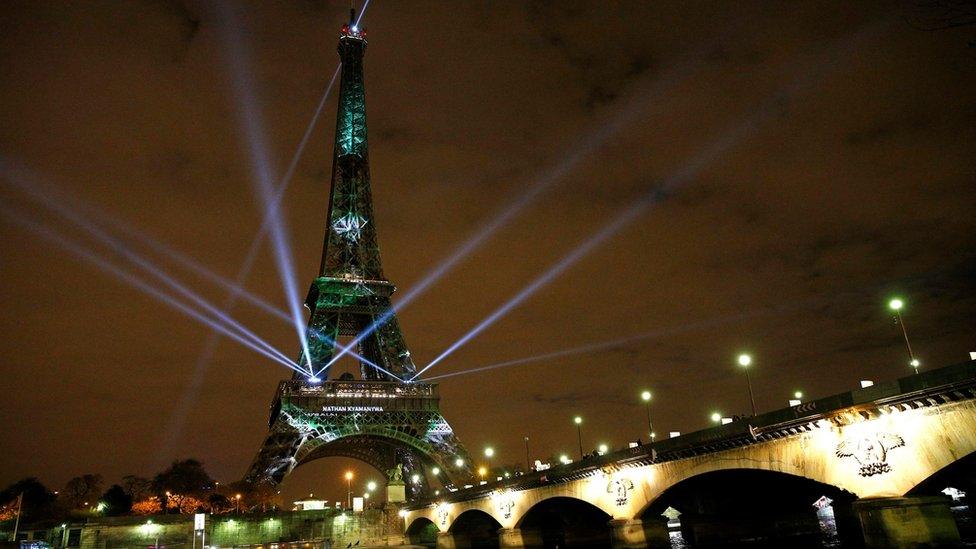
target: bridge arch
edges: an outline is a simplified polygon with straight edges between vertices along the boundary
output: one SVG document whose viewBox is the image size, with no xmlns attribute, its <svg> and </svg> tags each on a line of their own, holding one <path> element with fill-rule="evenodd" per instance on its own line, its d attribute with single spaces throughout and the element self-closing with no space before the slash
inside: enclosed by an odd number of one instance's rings
<svg viewBox="0 0 976 549">
<path fill-rule="evenodd" d="M 520 516 L 514 525 L 521 531 L 523 539 L 532 539 L 546 547 L 611 547 L 611 531 L 608 524 L 614 517 L 596 505 L 575 497 L 554 496 L 542 499 L 536 502 Z"/>
<path fill-rule="evenodd" d="M 469 509 L 458 515 L 453 521 L 448 530 L 454 537 L 457 545 L 472 548 L 497 548 L 499 544 L 499 530 L 503 527 L 494 516 L 480 509 Z"/>
<path fill-rule="evenodd" d="M 434 546 L 437 540 L 437 536 L 440 530 L 433 521 L 426 517 L 421 516 L 417 518 L 406 527 L 405 534 L 408 542 L 412 545 Z"/>
<path fill-rule="evenodd" d="M 727 468 L 692 475 L 672 484 L 643 506 L 636 517 L 649 529 L 653 526 L 663 531 L 669 517 L 679 514 L 678 520 L 685 543 L 700 544 L 740 540 L 776 540 L 785 546 L 836 540 L 841 533 L 853 533 L 856 528 L 852 523 L 851 504 L 857 496 L 838 487 L 800 476 L 759 468 Z"/>
</svg>

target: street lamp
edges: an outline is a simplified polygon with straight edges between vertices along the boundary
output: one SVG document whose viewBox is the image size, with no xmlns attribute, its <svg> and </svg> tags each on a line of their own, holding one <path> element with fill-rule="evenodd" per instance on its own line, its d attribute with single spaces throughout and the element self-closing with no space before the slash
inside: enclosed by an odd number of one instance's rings
<svg viewBox="0 0 976 549">
<path fill-rule="evenodd" d="M 241 501 L 242 495 L 238 492 L 235 496 L 237 509 L 239 515 L 241 512 Z"/>
<path fill-rule="evenodd" d="M 352 499 L 351 482 L 354 476 L 352 471 L 347 471 L 345 474 L 345 478 L 347 481 L 347 502 L 348 508 L 352 509 Z"/>
<path fill-rule="evenodd" d="M 478 473 L 480 477 L 484 478 L 487 473 L 487 471 L 486 467 L 482 466 L 478 468 Z"/>
<path fill-rule="evenodd" d="M 894 298 L 889 301 L 889 308 L 894 311 L 899 325 L 901 326 L 906 345 L 910 358 L 910 364 L 913 368 L 917 375 L 920 364 L 920 361 L 915 356 L 911 347 L 904 322 L 900 312 L 904 305 L 903 299 L 898 298 Z"/>
<path fill-rule="evenodd" d="M 526 463 L 526 474 L 531 470 L 530 466 L 529 449 L 529 437 L 525 435 L 524 440 L 525 449 Z"/>
<path fill-rule="evenodd" d="M 598 447 L 598 454 L 603 455 L 607 454 L 609 449 L 607 444 L 600 444 Z"/>
<path fill-rule="evenodd" d="M 431 472 L 435 477 L 439 475 L 441 471 L 440 468 L 435 466 L 431 470 Z"/>
<path fill-rule="evenodd" d="M 716 423 L 720 423 L 722 418 L 721 414 L 717 412 L 711 414 L 711 420 Z"/>
<path fill-rule="evenodd" d="M 455 466 L 459 468 L 463 467 L 464 463 L 464 460 L 461 458 L 456 458 L 455 462 Z"/>
<path fill-rule="evenodd" d="M 488 469 L 490 470 L 491 468 L 491 459 L 494 455 L 494 449 L 491 447 L 486 447 L 484 451 L 484 454 L 487 460 Z"/>
<path fill-rule="evenodd" d="M 579 416 L 574 417 L 574 422 L 577 428 L 578 438 L 579 451 L 580 459 L 582 459 L 583 455 L 583 450 L 581 434 L 581 428 L 582 418 Z"/>
<path fill-rule="evenodd" d="M 751 356 L 747 354 L 740 354 L 738 358 L 738 364 L 745 370 L 746 374 L 753 417 L 757 414 L 755 401 L 749 373 L 749 367 L 752 362 Z"/>
<path fill-rule="evenodd" d="M 647 419 L 648 431 L 652 441 L 654 438 L 650 412 L 650 403 L 652 396 L 650 391 L 645 390 L 641 394 L 641 399 L 645 402 L 646 415 Z"/>
<path fill-rule="evenodd" d="M 367 490 L 371 492 L 376 490 L 378 484 L 374 481 L 369 481 L 367 484 Z"/>
<path fill-rule="evenodd" d="M 796 391 L 794 394 L 794 398 L 798 400 L 803 398 L 803 393 L 800 391 Z"/>
</svg>

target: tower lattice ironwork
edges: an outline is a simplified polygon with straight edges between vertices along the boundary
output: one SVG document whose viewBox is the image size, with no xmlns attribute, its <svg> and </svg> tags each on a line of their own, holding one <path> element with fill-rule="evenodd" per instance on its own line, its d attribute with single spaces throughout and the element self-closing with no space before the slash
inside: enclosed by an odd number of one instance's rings
<svg viewBox="0 0 976 549">
<path fill-rule="evenodd" d="M 291 380 L 282 381 L 273 401 L 268 435 L 244 479 L 253 482 L 279 484 L 296 466 L 321 457 L 342 456 L 357 458 L 385 472 L 401 464 L 409 497 L 427 492 L 433 471 L 439 470 L 438 484 L 461 484 L 471 476 L 471 459 L 440 412 L 437 385 L 407 382 L 416 370 L 401 333 L 390 299 L 396 287 L 383 276 L 373 213 L 368 156 L 363 59 L 367 43 L 365 33 L 351 23 L 340 32 L 338 51 L 342 65 L 334 150 L 330 200 L 319 276 L 313 281 L 305 302 L 311 313 L 306 334 L 309 355 L 301 357 L 300 364 L 309 365 L 322 381 L 295 374 Z M 344 336 L 357 336 L 361 379 L 331 379 L 330 366 L 337 354 L 337 341 Z"/>
</svg>

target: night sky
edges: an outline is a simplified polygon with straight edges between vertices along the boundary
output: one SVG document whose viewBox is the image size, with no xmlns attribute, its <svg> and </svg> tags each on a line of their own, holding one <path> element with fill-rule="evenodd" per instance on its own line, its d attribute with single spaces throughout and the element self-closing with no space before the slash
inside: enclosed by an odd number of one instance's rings
<svg viewBox="0 0 976 549">
<path fill-rule="evenodd" d="M 584 443 L 620 446 L 646 433 L 640 389 L 654 391 L 652 412 L 658 434 L 706 428 L 711 412 L 747 413 L 746 379 L 733 363 L 739 351 L 753 352 L 756 399 L 761 411 L 783 407 L 796 389 L 813 398 L 853 389 L 859 381 L 911 374 L 902 334 L 884 305 L 892 294 L 906 298 L 905 323 L 924 368 L 962 362 L 976 347 L 976 55 L 974 26 L 925 31 L 913 2 L 560 2 L 428 3 L 373 0 L 363 21 L 369 32 L 366 73 L 373 193 L 385 274 L 404 291 L 541 181 L 549 185 L 500 231 L 399 314 L 414 359 L 421 367 L 518 291 L 642 198 L 666 185 L 647 210 L 430 372 L 431 376 L 638 335 L 616 347 L 442 380 L 443 412 L 473 455 L 494 445 L 497 464 L 523 461 L 523 436 L 529 436 L 533 457 L 576 451 L 575 415 L 582 415 Z M 195 456 L 223 483 L 241 478 L 265 435 L 269 402 L 286 369 L 226 339 L 197 370 L 210 330 L 9 220 L 15 214 L 74 237 L 129 271 L 123 254 L 107 252 L 11 184 L 11 173 L 75 210 L 122 221 L 233 279 L 260 224 L 261 214 L 219 27 L 228 24 L 211 5 L 175 0 L 134 2 L 3 2 L 0 6 L 0 283 L 0 485 L 34 474 L 57 490 L 71 476 L 96 471 L 115 483 L 124 474 L 150 476 L 174 459 Z M 296 0 L 238 6 L 237 13 L 275 174 L 284 170 L 337 64 L 335 46 L 347 3 Z M 332 96 L 302 158 L 284 201 L 301 298 L 318 269 L 329 188 L 336 111 Z M 286 498 L 314 490 L 329 499 L 344 497 L 345 460 L 333 458 L 300 467 L 284 486 Z M 244 303 L 233 315 L 288 356 L 299 356 L 294 327 Z M 246 290 L 283 309 L 287 306 L 272 256 L 265 245 Z M 227 292 L 134 242 L 136 249 L 216 304 Z M 380 474 L 360 465 L 359 478 Z"/>
</svg>

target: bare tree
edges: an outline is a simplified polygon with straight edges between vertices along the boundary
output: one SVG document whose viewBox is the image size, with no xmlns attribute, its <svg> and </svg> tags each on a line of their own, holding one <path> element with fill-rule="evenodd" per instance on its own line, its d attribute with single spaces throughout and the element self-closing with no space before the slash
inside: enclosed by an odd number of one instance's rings
<svg viewBox="0 0 976 549">
<path fill-rule="evenodd" d="M 62 494 L 69 508 L 73 509 L 77 509 L 96 505 L 97 501 L 101 494 L 103 481 L 102 476 L 97 474 L 87 474 L 75 477 L 69 480 L 62 491 Z"/>
</svg>

